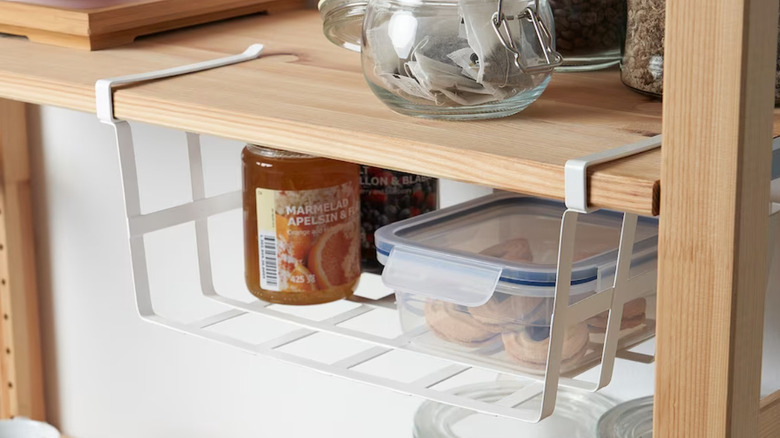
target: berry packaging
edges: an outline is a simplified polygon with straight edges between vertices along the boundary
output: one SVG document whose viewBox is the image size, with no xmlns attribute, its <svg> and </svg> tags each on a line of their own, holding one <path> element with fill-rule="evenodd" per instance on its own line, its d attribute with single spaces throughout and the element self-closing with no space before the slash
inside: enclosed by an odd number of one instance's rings
<svg viewBox="0 0 780 438">
<path fill-rule="evenodd" d="M 396 292 L 402 327 L 411 342 L 425 349 L 436 350 L 448 356 L 465 357 L 499 367 L 533 373 L 543 373 L 547 362 L 551 319 L 554 305 L 558 243 L 564 206 L 560 203 L 512 194 L 494 194 L 460 205 L 422 215 L 381 228 L 376 233 L 377 259 L 384 264 L 383 281 Z M 571 304 L 612 286 L 623 214 L 607 211 L 598 211 L 580 217 L 576 233 L 570 297 Z M 647 281 L 656 270 L 657 248 L 657 219 L 639 218 L 631 265 L 631 299 L 625 304 L 620 329 L 619 348 L 628 348 L 654 335 L 654 309 L 655 281 Z M 569 373 L 600 360 L 607 319 L 605 312 L 593 315 L 581 322 L 566 322 L 561 372 Z"/>
</svg>

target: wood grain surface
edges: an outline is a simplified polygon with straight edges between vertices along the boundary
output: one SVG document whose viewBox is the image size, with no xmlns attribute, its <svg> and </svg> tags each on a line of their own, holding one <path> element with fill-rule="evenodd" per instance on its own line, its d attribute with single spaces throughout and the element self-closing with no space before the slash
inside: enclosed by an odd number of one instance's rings
<svg viewBox="0 0 780 438">
<path fill-rule="evenodd" d="M 34 238 L 32 219 L 29 166 L 26 136 L 25 104 L 8 100 L 0 99 L 0 385 L 0 416 L 7 418 L 14 416 L 23 416 L 45 422 L 45 409 L 38 302 L 35 266 Z"/>
<path fill-rule="evenodd" d="M 125 88 L 115 92 L 115 106 L 118 117 L 313 154 L 474 183 L 549 198 L 563 199 L 563 166 L 567 160 L 630 143 L 661 132 L 661 102 L 633 92 L 621 84 L 617 70 L 577 74 L 555 74 L 549 88 L 536 103 L 518 115 L 503 119 L 473 122 L 447 122 L 415 119 L 393 113 L 370 92 L 362 76 L 359 55 L 335 46 L 323 37 L 317 11 L 298 11 L 267 16 L 247 17 L 146 38 L 130 46 L 90 53 L 39 45 L 16 39 L 0 39 L 0 97 L 94 112 L 94 83 L 97 79 L 170 67 L 240 52 L 253 43 L 266 44 L 266 57 L 243 64 Z M 659 213 L 660 151 L 655 151 L 593 168 L 589 175 L 591 205 L 650 215 Z M 776 132 L 780 135 L 780 116 L 776 116 Z"/>
<path fill-rule="evenodd" d="M 617 70 L 590 74 L 557 74 L 541 100 L 519 115 L 505 119 L 463 123 L 420 120 L 393 113 L 372 95 L 361 74 L 359 55 L 330 44 L 321 33 L 321 20 L 316 11 L 302 11 L 274 15 L 244 18 L 143 39 L 130 46 L 90 53 L 39 45 L 15 39 L 0 39 L 0 97 L 94 112 L 94 81 L 100 78 L 153 70 L 241 52 L 252 43 L 265 43 L 268 56 L 244 64 L 121 89 L 115 93 L 116 113 L 119 117 L 304 152 L 475 183 L 557 199 L 563 198 L 563 165 L 566 160 L 638 140 L 661 132 L 660 103 L 632 92 L 621 84 Z M 591 176 L 591 204 L 648 214 L 657 212 L 660 154 L 650 153 L 595 168 Z"/>
<path fill-rule="evenodd" d="M 659 237 L 659 269 L 655 407 L 653 437 L 720 438 L 758 437 L 763 315 L 767 270 L 768 213 L 771 158 L 772 118 L 778 7 L 777 0 L 680 0 L 667 2 L 662 167 L 661 215 Z"/>
<path fill-rule="evenodd" d="M 90 1 L 67 2 L 45 1 L 0 1 L 0 32 L 24 36 L 33 41 L 67 47 L 91 50 L 97 50 L 130 43 L 139 36 L 271 10 L 279 10 L 303 7 L 303 0 L 142 0 L 106 2 Z"/>
</svg>

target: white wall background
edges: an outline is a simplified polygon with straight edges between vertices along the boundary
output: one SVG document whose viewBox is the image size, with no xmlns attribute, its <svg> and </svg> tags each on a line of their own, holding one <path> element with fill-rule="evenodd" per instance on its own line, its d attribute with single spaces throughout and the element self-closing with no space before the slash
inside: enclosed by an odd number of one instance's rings
<svg viewBox="0 0 780 438">
<path fill-rule="evenodd" d="M 29 109 L 39 278 L 42 311 L 47 397 L 50 422 L 75 438 L 251 437 L 394 438 L 411 436 L 412 416 L 421 401 L 385 390 L 337 379 L 183 335 L 141 321 L 135 313 L 117 156 L 110 127 L 98 123 L 93 115 L 46 107 Z M 152 210 L 188 200 L 186 157 L 182 133 L 135 123 L 144 210 Z M 238 159 L 241 143 L 207 138 L 205 154 L 213 178 L 208 181 L 210 193 L 240 188 Z M 191 283 L 172 274 L 185 271 L 192 256 L 191 248 L 184 245 L 167 247 L 168 255 L 159 261 L 157 281 L 173 290 L 170 297 L 163 297 L 161 305 L 186 317 L 189 310 L 200 311 L 200 303 L 178 309 L 168 300 Z M 618 399 L 628 399 L 652 393 L 653 367 L 620 361 L 614 383 L 604 392 Z M 442 189 L 442 204 L 448 204 L 484 193 L 484 188 L 445 182 Z M 767 387 L 780 388 L 776 367 L 766 366 L 773 376 Z M 780 330 L 780 324 L 768 321 L 776 335 Z M 775 285 L 780 285 L 780 269 L 775 274 Z M 771 350 L 775 359 L 780 358 L 780 349 Z M 772 308 L 780 308 L 778 293 Z"/>
</svg>

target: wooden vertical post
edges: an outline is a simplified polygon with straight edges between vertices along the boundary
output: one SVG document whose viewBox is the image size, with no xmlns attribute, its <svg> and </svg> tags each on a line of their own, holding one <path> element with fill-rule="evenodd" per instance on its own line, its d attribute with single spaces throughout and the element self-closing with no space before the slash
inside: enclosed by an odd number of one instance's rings
<svg viewBox="0 0 780 438">
<path fill-rule="evenodd" d="M 29 168 L 24 103 L 0 99 L 0 417 L 6 418 L 19 415 L 38 420 L 45 420 L 44 391 L 40 340 L 39 313 L 35 271 Z"/>
<path fill-rule="evenodd" d="M 657 358 L 654 436 L 671 438 L 720 437 L 746 438 L 758 436 L 758 420 L 764 296 L 767 274 L 767 238 L 773 102 L 778 0 L 667 0 L 662 166 L 657 339 Z"/>
</svg>

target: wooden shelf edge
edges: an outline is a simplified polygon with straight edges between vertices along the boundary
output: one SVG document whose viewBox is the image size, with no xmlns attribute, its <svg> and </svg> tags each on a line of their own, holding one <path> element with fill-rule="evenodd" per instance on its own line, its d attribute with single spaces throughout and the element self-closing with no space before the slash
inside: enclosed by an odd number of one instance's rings
<svg viewBox="0 0 780 438">
<path fill-rule="evenodd" d="M 358 135 L 331 127 L 258 117 L 243 119 L 239 122 L 234 121 L 233 114 L 224 114 L 211 108 L 195 109 L 140 97 L 130 91 L 120 90 L 115 93 L 115 112 L 118 118 L 149 123 L 170 128 L 200 133 L 304 153 L 486 186 L 546 198 L 564 200 L 563 166 L 543 165 L 520 159 L 493 155 L 487 157 L 481 152 L 408 141 L 398 144 L 390 144 L 384 136 L 362 133 Z M 589 203 L 594 207 L 625 211 L 646 216 L 658 215 L 660 181 L 614 175 L 596 170 L 589 173 Z"/>
<path fill-rule="evenodd" d="M 519 159 L 503 160 L 499 157 L 494 157 L 502 166 L 501 172 L 495 172 L 495 165 L 480 167 L 475 165 L 486 162 L 484 155 L 474 151 L 464 155 L 462 149 L 444 150 L 432 155 L 429 144 L 423 143 L 416 146 L 425 154 L 410 155 L 403 160 L 404 168 L 400 169 L 398 156 L 391 155 L 392 151 L 377 151 L 375 146 L 387 143 L 384 137 L 363 135 L 356 137 L 351 134 L 314 125 L 298 124 L 294 133 L 290 128 L 291 122 L 257 118 L 240 123 L 230 122 L 232 116 L 205 110 L 196 113 L 177 106 L 149 99 L 139 99 L 120 90 L 115 93 L 116 117 L 183 130 L 313 154 L 450 179 L 548 198 L 563 200 L 564 193 L 562 167 L 531 165 Z M 660 180 L 650 181 L 635 178 L 614 176 L 603 172 L 595 171 L 590 173 L 591 192 L 588 201 L 595 207 L 619 210 L 650 216 L 658 215 Z M 90 87 L 76 87 L 44 80 L 0 73 L 0 97 L 42 105 L 51 105 L 91 113 L 95 112 L 94 89 Z M 431 174 L 430 168 L 439 168 L 442 161 L 459 161 L 448 171 Z M 352 144 L 343 142 L 344 137 L 353 140 Z M 464 178 L 469 174 L 478 174 L 476 178 Z M 403 149 L 408 150 L 414 146 L 407 143 Z"/>
<path fill-rule="evenodd" d="M 63 84 L 36 78 L 31 78 L 0 72 L 0 99 L 5 99 L 40 105 L 50 105 L 90 113 L 95 113 L 95 96 L 94 87 L 79 87 L 72 84 Z"/>
</svg>

